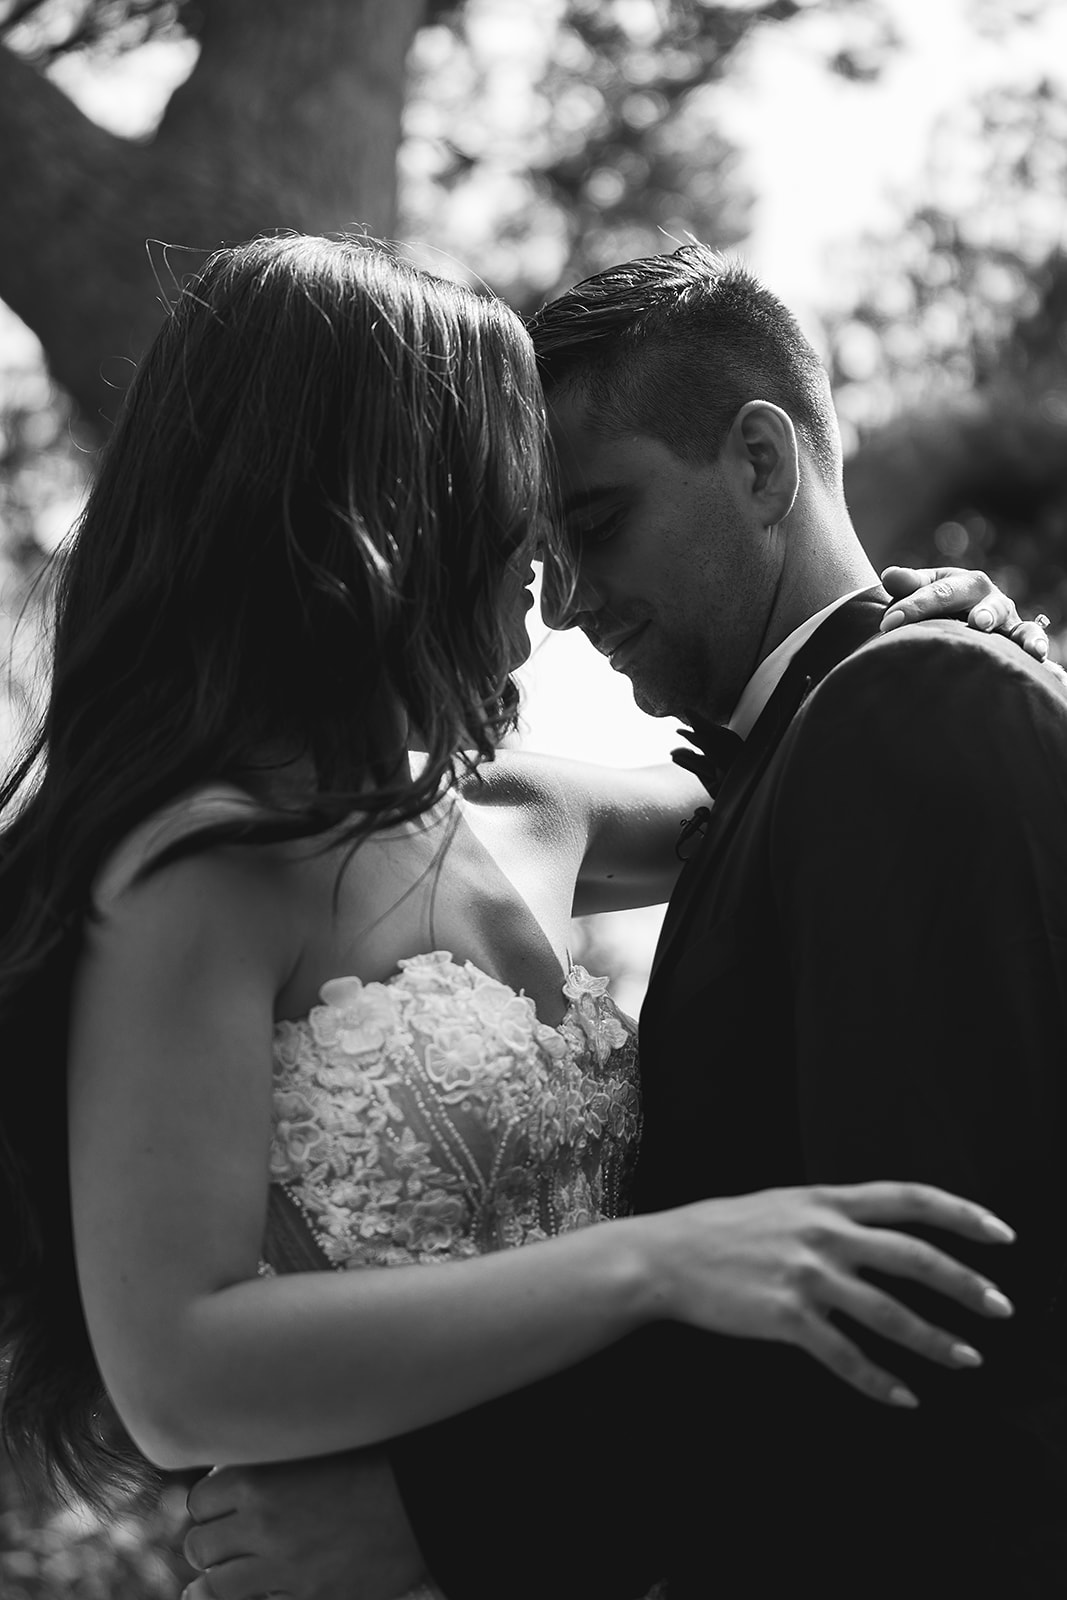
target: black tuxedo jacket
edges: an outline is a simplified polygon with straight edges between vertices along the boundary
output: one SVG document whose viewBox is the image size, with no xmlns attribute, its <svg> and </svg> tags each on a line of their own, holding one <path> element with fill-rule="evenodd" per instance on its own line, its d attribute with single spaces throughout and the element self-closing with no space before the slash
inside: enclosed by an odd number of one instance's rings
<svg viewBox="0 0 1067 1600">
<path fill-rule="evenodd" d="M 884 598 L 874 592 L 835 611 L 795 657 L 723 784 L 709 827 L 670 904 L 641 1021 L 645 1130 L 639 1174 L 640 1210 L 789 1184 L 916 1178 L 986 1202 L 1019 1231 L 1011 1248 L 936 1241 L 990 1273 L 1016 1303 L 1016 1317 L 998 1325 L 896 1279 L 891 1291 L 984 1352 L 981 1371 L 949 1372 L 847 1329 L 921 1398 L 918 1411 L 896 1411 L 861 1397 L 803 1353 L 784 1345 L 731 1340 L 667 1325 L 649 1329 L 565 1374 L 393 1445 L 394 1468 L 430 1567 L 451 1600 L 624 1600 L 666 1573 L 673 1600 L 706 1595 L 776 1600 L 806 1583 L 839 1600 L 1067 1594 L 1067 1324 L 1062 1301 L 1067 1253 L 1067 1105 L 1063 1053 L 1067 1029 L 1067 695 L 1057 678 L 1009 644 L 947 621 L 876 635 Z"/>
</svg>

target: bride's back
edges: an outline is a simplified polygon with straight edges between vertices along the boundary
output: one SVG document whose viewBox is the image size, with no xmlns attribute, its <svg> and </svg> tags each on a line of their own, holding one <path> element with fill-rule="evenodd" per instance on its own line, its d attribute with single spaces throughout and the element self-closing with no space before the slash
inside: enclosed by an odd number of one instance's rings
<svg viewBox="0 0 1067 1600">
<path fill-rule="evenodd" d="M 491 944 L 520 983 L 520 931 L 536 933 L 493 843 L 480 856 L 475 829 L 431 819 L 458 772 L 490 757 L 517 704 L 510 673 L 523 652 L 523 594 L 542 496 L 544 415 L 532 349 L 519 319 L 499 302 L 415 271 L 394 253 L 363 240 L 264 238 L 216 254 L 180 291 L 123 402 L 78 530 L 60 559 L 50 700 L 44 719 L 0 791 L 0 812 L 11 818 L 0 839 L 0 1022 L 8 1061 L 34 1054 L 34 1071 L 10 1074 L 0 1168 L 12 1197 L 0 1275 L 12 1288 L 7 1329 L 13 1357 L 4 1415 L 18 1420 L 26 1468 L 39 1448 L 52 1474 L 93 1498 L 116 1470 L 94 1421 L 100 1389 L 82 1321 L 71 1253 L 63 1115 L 72 975 L 102 931 L 92 911 L 104 879 L 142 846 L 156 853 L 111 904 L 173 958 L 195 964 L 195 937 L 168 948 L 161 923 L 214 916 L 271 968 L 263 980 L 281 1015 L 306 1011 L 322 981 L 353 964 L 375 974 L 435 934 L 488 956 Z M 155 824 L 207 791 L 226 804 L 159 866 Z M 298 803 L 277 805 L 246 780 L 267 753 L 311 774 Z M 530 981 L 547 1004 L 556 922 Z M 120 969 L 100 1022 L 135 1002 Z M 416 774 L 403 756 L 414 728 L 428 755 Z M 238 984 L 243 953 L 221 943 L 217 955 Z M 348 873 L 336 870 L 360 838 Z"/>
</svg>

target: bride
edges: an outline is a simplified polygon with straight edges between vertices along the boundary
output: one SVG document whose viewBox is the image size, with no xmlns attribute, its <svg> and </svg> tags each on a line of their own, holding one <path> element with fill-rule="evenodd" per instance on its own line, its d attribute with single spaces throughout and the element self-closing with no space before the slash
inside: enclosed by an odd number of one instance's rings
<svg viewBox="0 0 1067 1600">
<path fill-rule="evenodd" d="M 5 1431 L 19 1462 L 98 1502 L 147 1460 L 165 1469 L 321 1455 L 377 1441 L 461 1410 L 566 1366 L 652 1320 L 675 1319 L 730 1335 L 804 1341 L 778 1286 L 803 1238 L 812 1237 L 852 1319 L 873 1322 L 879 1300 L 861 1272 L 915 1273 L 915 1239 L 889 1230 L 917 1213 L 969 1239 L 1006 1240 L 1011 1232 L 976 1204 L 908 1183 L 772 1192 L 627 1217 L 640 1122 L 633 1026 L 566 950 L 571 913 L 664 901 L 675 877 L 677 825 L 706 795 L 679 769 L 614 772 L 496 750 L 514 713 L 533 555 L 565 565 L 543 514 L 543 417 L 532 353 L 521 323 L 501 303 L 421 274 L 367 243 L 286 236 L 220 251 L 184 289 L 132 385 L 58 580 L 52 692 L 40 731 L 0 791 L 8 820 L 0 842 L 0 1012 L 7 1069 L 3 1107 Z M 980 1307 L 989 1282 L 924 1244 L 923 1267 L 943 1294 Z M 966 1366 L 976 1355 L 909 1312 L 899 1339 L 933 1361 Z M 863 1360 L 849 1379 L 886 1404 L 906 1403 L 893 1376 Z M 978 594 L 960 578 L 946 609 Z"/>
</svg>

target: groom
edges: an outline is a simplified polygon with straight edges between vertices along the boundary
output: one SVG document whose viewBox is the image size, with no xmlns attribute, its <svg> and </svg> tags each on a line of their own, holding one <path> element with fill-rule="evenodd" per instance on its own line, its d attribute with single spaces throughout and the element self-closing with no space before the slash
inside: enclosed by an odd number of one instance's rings
<svg viewBox="0 0 1067 1600">
<path fill-rule="evenodd" d="M 717 795 L 713 812 L 686 829 L 689 862 L 667 915 L 640 1024 L 646 1111 L 639 1207 L 795 1184 L 913 1177 L 984 1202 L 1018 1229 L 1000 1276 L 1018 1314 L 998 1325 L 958 1312 L 954 1330 L 986 1354 L 981 1371 L 952 1374 L 827 1320 L 818 1335 L 832 1343 L 843 1331 L 907 1382 L 921 1403 L 911 1411 L 872 1403 L 797 1350 L 656 1326 L 561 1376 L 391 1445 L 391 1466 L 424 1559 L 449 1600 L 626 1600 L 666 1573 L 671 1600 L 775 1600 L 808 1587 L 833 1600 L 1008 1596 L 1031 1600 L 1067 1593 L 1067 1364 L 1064 1038 L 1067 1034 L 1067 696 L 1059 680 L 1006 642 L 945 621 L 878 634 L 886 600 L 852 530 L 842 488 L 839 436 L 824 372 L 788 312 L 741 269 L 693 246 L 600 274 L 548 306 L 534 321 L 579 572 L 575 593 L 545 599 L 556 626 L 578 626 L 631 680 L 639 706 L 687 719 L 697 749 L 685 758 Z M 388 1479 L 369 1455 L 314 1480 L 293 1592 L 309 1600 L 383 1600 L 410 1581 L 420 1562 Z M 894 996 L 908 996 L 908 1029 L 894 1021 Z"/>
</svg>

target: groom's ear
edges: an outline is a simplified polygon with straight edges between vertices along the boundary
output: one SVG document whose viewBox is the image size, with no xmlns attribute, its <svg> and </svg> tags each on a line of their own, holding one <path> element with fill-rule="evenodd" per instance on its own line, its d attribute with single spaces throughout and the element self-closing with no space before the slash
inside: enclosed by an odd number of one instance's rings
<svg viewBox="0 0 1067 1600">
<path fill-rule="evenodd" d="M 756 400 L 743 405 L 735 416 L 724 448 L 739 476 L 742 492 L 763 527 L 769 527 L 781 523 L 791 511 L 797 495 L 800 479 L 799 451 L 795 429 L 790 417 L 782 408 L 769 402 Z"/>
</svg>

